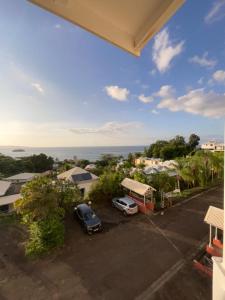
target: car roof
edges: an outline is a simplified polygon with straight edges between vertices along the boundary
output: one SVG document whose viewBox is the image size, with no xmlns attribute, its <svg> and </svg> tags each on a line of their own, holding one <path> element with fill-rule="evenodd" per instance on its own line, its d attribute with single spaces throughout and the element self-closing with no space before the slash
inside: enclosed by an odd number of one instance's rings
<svg viewBox="0 0 225 300">
<path fill-rule="evenodd" d="M 80 204 L 76 207 L 78 208 L 83 212 L 88 212 L 92 210 L 91 207 L 84 203 Z"/>
<path fill-rule="evenodd" d="M 136 202 L 132 199 L 128 197 L 122 197 L 118 198 L 118 199 L 124 202 L 129 205 L 134 203 Z"/>
</svg>

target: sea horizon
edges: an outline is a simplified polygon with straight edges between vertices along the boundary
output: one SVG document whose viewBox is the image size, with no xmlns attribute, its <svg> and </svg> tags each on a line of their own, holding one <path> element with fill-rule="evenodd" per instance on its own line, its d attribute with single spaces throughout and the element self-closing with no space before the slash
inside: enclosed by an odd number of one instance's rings
<svg viewBox="0 0 225 300">
<path fill-rule="evenodd" d="M 92 161 L 99 160 L 102 154 L 110 154 L 118 156 L 122 155 L 125 159 L 129 153 L 143 152 L 146 145 L 136 145 L 134 146 L 77 146 L 71 147 L 73 146 L 63 147 L 62 146 L 56 147 L 49 147 L 17 146 L 0 146 L 0 153 L 4 155 L 10 156 L 14 158 L 19 158 L 42 153 L 46 154 L 47 156 L 51 156 L 55 159 L 63 160 L 66 159 L 72 159 L 75 157 L 78 159 L 86 159 Z M 14 152 L 15 149 L 21 149 L 25 152 Z"/>
</svg>

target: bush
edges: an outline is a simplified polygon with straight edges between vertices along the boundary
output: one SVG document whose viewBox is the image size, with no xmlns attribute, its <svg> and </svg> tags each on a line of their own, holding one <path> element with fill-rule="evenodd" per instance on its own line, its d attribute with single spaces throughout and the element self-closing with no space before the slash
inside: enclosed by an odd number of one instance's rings
<svg viewBox="0 0 225 300">
<path fill-rule="evenodd" d="M 30 224 L 29 229 L 29 239 L 27 243 L 26 244 L 26 255 L 33 257 L 39 256 L 49 252 L 51 250 L 55 248 L 63 245 L 64 241 L 64 225 L 62 221 L 58 218 L 49 218 L 43 221 L 35 222 L 34 222 Z"/>
<path fill-rule="evenodd" d="M 89 199 L 95 202 L 107 201 L 111 201 L 113 197 L 120 196 L 123 194 L 122 188 L 120 183 L 123 179 L 123 175 L 121 173 L 117 172 L 105 172 L 104 174 L 100 176 L 100 178 L 98 182 L 92 189 L 89 194 Z"/>
</svg>

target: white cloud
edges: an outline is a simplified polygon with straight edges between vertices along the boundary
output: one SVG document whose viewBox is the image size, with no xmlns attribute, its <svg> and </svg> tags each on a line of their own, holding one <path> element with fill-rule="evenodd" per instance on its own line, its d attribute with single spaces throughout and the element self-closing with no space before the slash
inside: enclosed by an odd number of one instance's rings
<svg viewBox="0 0 225 300">
<path fill-rule="evenodd" d="M 55 23 L 54 28 L 59 29 L 63 28 L 62 27 L 62 25 L 60 24 L 56 24 Z"/>
<path fill-rule="evenodd" d="M 170 40 L 169 33 L 167 28 L 165 28 L 159 33 L 158 33 L 154 39 L 153 50 L 152 58 L 154 63 L 155 63 L 158 70 L 162 73 L 169 69 L 172 61 L 176 56 L 180 54 L 183 50 L 184 41 L 175 44 Z"/>
<path fill-rule="evenodd" d="M 213 75 L 213 79 L 218 82 L 223 83 L 225 83 L 225 71 L 223 70 L 217 70 Z"/>
<path fill-rule="evenodd" d="M 44 94 L 44 90 L 40 83 L 32 83 L 31 86 L 35 88 L 39 93 Z"/>
<path fill-rule="evenodd" d="M 43 95 L 45 93 L 45 89 L 43 88 L 43 84 L 38 80 L 31 74 L 25 71 L 21 67 L 17 65 L 13 62 L 12 61 L 9 65 L 9 67 L 10 75 L 15 86 L 16 85 L 25 88 L 30 96 L 32 95 L 31 91 L 31 87 L 39 93 Z"/>
<path fill-rule="evenodd" d="M 168 85 L 163 85 L 165 86 L 161 86 L 159 91 L 154 94 L 154 95 L 159 97 L 164 98 L 172 97 L 174 95 L 175 91 L 172 86 Z"/>
<path fill-rule="evenodd" d="M 211 117 L 216 118 L 225 116 L 225 94 L 218 94 L 213 91 L 206 92 L 203 88 L 190 91 L 186 94 L 177 98 L 173 97 L 165 98 L 159 103 L 157 107 L 163 109 L 161 108 L 166 108 L 174 112 L 183 111 L 197 115 L 201 115 L 207 117 Z"/>
<path fill-rule="evenodd" d="M 210 68 L 214 67 L 217 63 L 217 61 L 212 59 L 209 59 L 208 56 L 208 52 L 204 52 L 204 54 L 200 57 L 196 55 L 190 58 L 189 61 L 189 62 L 197 64 L 203 67 L 207 67 Z"/>
<path fill-rule="evenodd" d="M 131 130 L 136 129 L 141 127 L 141 123 L 137 122 L 131 122 L 123 123 L 112 121 L 113 122 L 108 122 L 103 125 L 103 126 L 96 128 L 74 128 L 70 129 L 70 131 L 76 134 L 118 134 L 125 133 Z"/>
<path fill-rule="evenodd" d="M 205 22 L 209 24 L 214 22 L 217 21 L 221 20 L 225 15 L 225 0 L 218 0 L 214 2 L 212 7 L 211 9 L 205 17 Z"/>
<path fill-rule="evenodd" d="M 121 88 L 118 86 L 107 86 L 106 85 L 105 90 L 108 95 L 109 96 L 119 101 L 126 101 L 129 94 L 130 93 L 128 89 L 126 88 Z"/>
<path fill-rule="evenodd" d="M 146 104 L 152 102 L 153 101 L 153 97 L 151 96 L 146 96 L 143 94 L 142 94 L 138 96 L 138 99 L 142 102 Z"/>
<path fill-rule="evenodd" d="M 159 111 L 158 111 L 154 109 L 151 111 L 151 112 L 156 115 L 159 114 Z"/>
</svg>

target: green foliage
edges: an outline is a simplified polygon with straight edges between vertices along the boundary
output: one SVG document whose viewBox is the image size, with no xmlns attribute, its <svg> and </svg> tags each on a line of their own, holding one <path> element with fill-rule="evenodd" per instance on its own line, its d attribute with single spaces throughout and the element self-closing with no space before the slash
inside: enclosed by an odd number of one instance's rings
<svg viewBox="0 0 225 300">
<path fill-rule="evenodd" d="M 38 155 L 33 155 L 29 157 L 22 158 L 23 163 L 24 161 L 25 167 L 26 169 L 30 171 L 28 172 L 37 172 L 35 173 L 43 172 L 48 170 L 52 170 L 53 165 L 54 161 L 52 157 L 49 157 L 42 153 Z"/>
<path fill-rule="evenodd" d="M 158 173 L 151 175 L 150 183 L 156 190 L 166 192 L 170 192 L 170 191 L 175 189 L 176 183 L 176 179 L 175 177 L 171 177 L 165 172 L 160 172 L 162 173 Z"/>
<path fill-rule="evenodd" d="M 131 153 L 129 153 L 127 159 L 127 163 L 128 163 L 130 167 L 134 166 L 134 164 L 135 156 Z"/>
<path fill-rule="evenodd" d="M 145 175 L 141 172 L 136 171 L 136 173 L 135 171 L 131 177 L 135 180 L 142 183 L 147 184 L 148 184 L 148 179 L 146 175 Z"/>
<path fill-rule="evenodd" d="M 187 185 L 189 187 L 195 187 L 197 186 L 204 187 L 208 186 L 216 180 L 222 179 L 223 175 L 223 156 L 218 153 L 214 153 L 209 151 L 203 151 L 199 150 L 194 155 L 187 158 L 179 159 L 177 160 L 178 164 L 177 169 L 178 173 L 183 180 Z"/>
<path fill-rule="evenodd" d="M 90 161 L 85 159 L 81 159 L 76 162 L 76 166 L 77 166 L 84 169 L 86 166 L 90 164 Z"/>
<path fill-rule="evenodd" d="M 25 170 L 25 166 L 22 160 L 16 160 L 11 157 L 0 154 L 0 162 L 1 178 L 6 177 L 22 172 L 26 171 Z"/>
<path fill-rule="evenodd" d="M 64 225 L 61 219 L 59 218 L 54 218 L 52 217 L 38 222 L 34 222 L 29 225 L 29 236 L 30 234 L 29 240 L 26 245 L 26 254 L 33 257 L 37 256 L 42 255 L 57 247 L 62 246 L 64 242 Z"/>
<path fill-rule="evenodd" d="M 102 154 L 100 160 L 97 160 L 96 163 L 97 167 L 110 167 L 115 166 L 122 157 L 123 156 L 117 156 L 110 154 Z"/>
<path fill-rule="evenodd" d="M 23 172 L 33 172 L 37 173 L 42 172 L 49 170 L 52 170 L 53 165 L 54 161 L 52 157 L 49 157 L 44 154 L 34 155 L 33 156 L 20 158 L 19 160 L 11 157 L 2 155 L 0 153 L 0 162 L 1 178 L 6 177 L 17 174 Z"/>
<path fill-rule="evenodd" d="M 106 172 L 102 175 L 100 176 L 99 180 L 96 185 L 95 184 L 89 194 L 89 198 L 94 202 L 111 201 L 113 197 L 119 196 L 123 194 L 122 192 L 122 188 L 120 184 L 124 177 L 123 173 L 118 172 L 114 172 L 110 171 L 112 172 Z"/>
<path fill-rule="evenodd" d="M 199 136 L 195 134 L 191 134 L 189 138 L 189 142 L 188 143 L 190 147 L 191 152 L 192 151 L 198 146 L 200 139 L 200 137 Z"/>
<path fill-rule="evenodd" d="M 50 250 L 63 244 L 64 236 L 64 224 L 63 220 L 66 210 L 70 208 L 76 201 L 80 201 L 80 193 L 77 187 L 70 183 L 58 181 L 53 182 L 50 178 L 44 177 L 38 177 L 27 184 L 22 188 L 21 195 L 22 196 L 20 200 L 16 202 L 15 208 L 22 218 L 23 223 L 27 225 L 29 229 L 29 239 L 26 245 L 26 253 L 32 256 L 43 254 L 50 251 Z"/>
<path fill-rule="evenodd" d="M 160 158 L 164 160 L 175 159 L 173 158 L 185 156 L 189 153 L 195 149 L 198 144 L 200 139 L 197 135 L 193 134 L 191 134 L 189 138 L 189 142 L 187 144 L 185 141 L 184 137 L 179 135 L 178 135 L 174 138 L 168 141 L 164 140 L 159 140 L 154 143 L 150 145 L 150 147 L 145 149 L 145 155 L 148 157 Z"/>
</svg>

